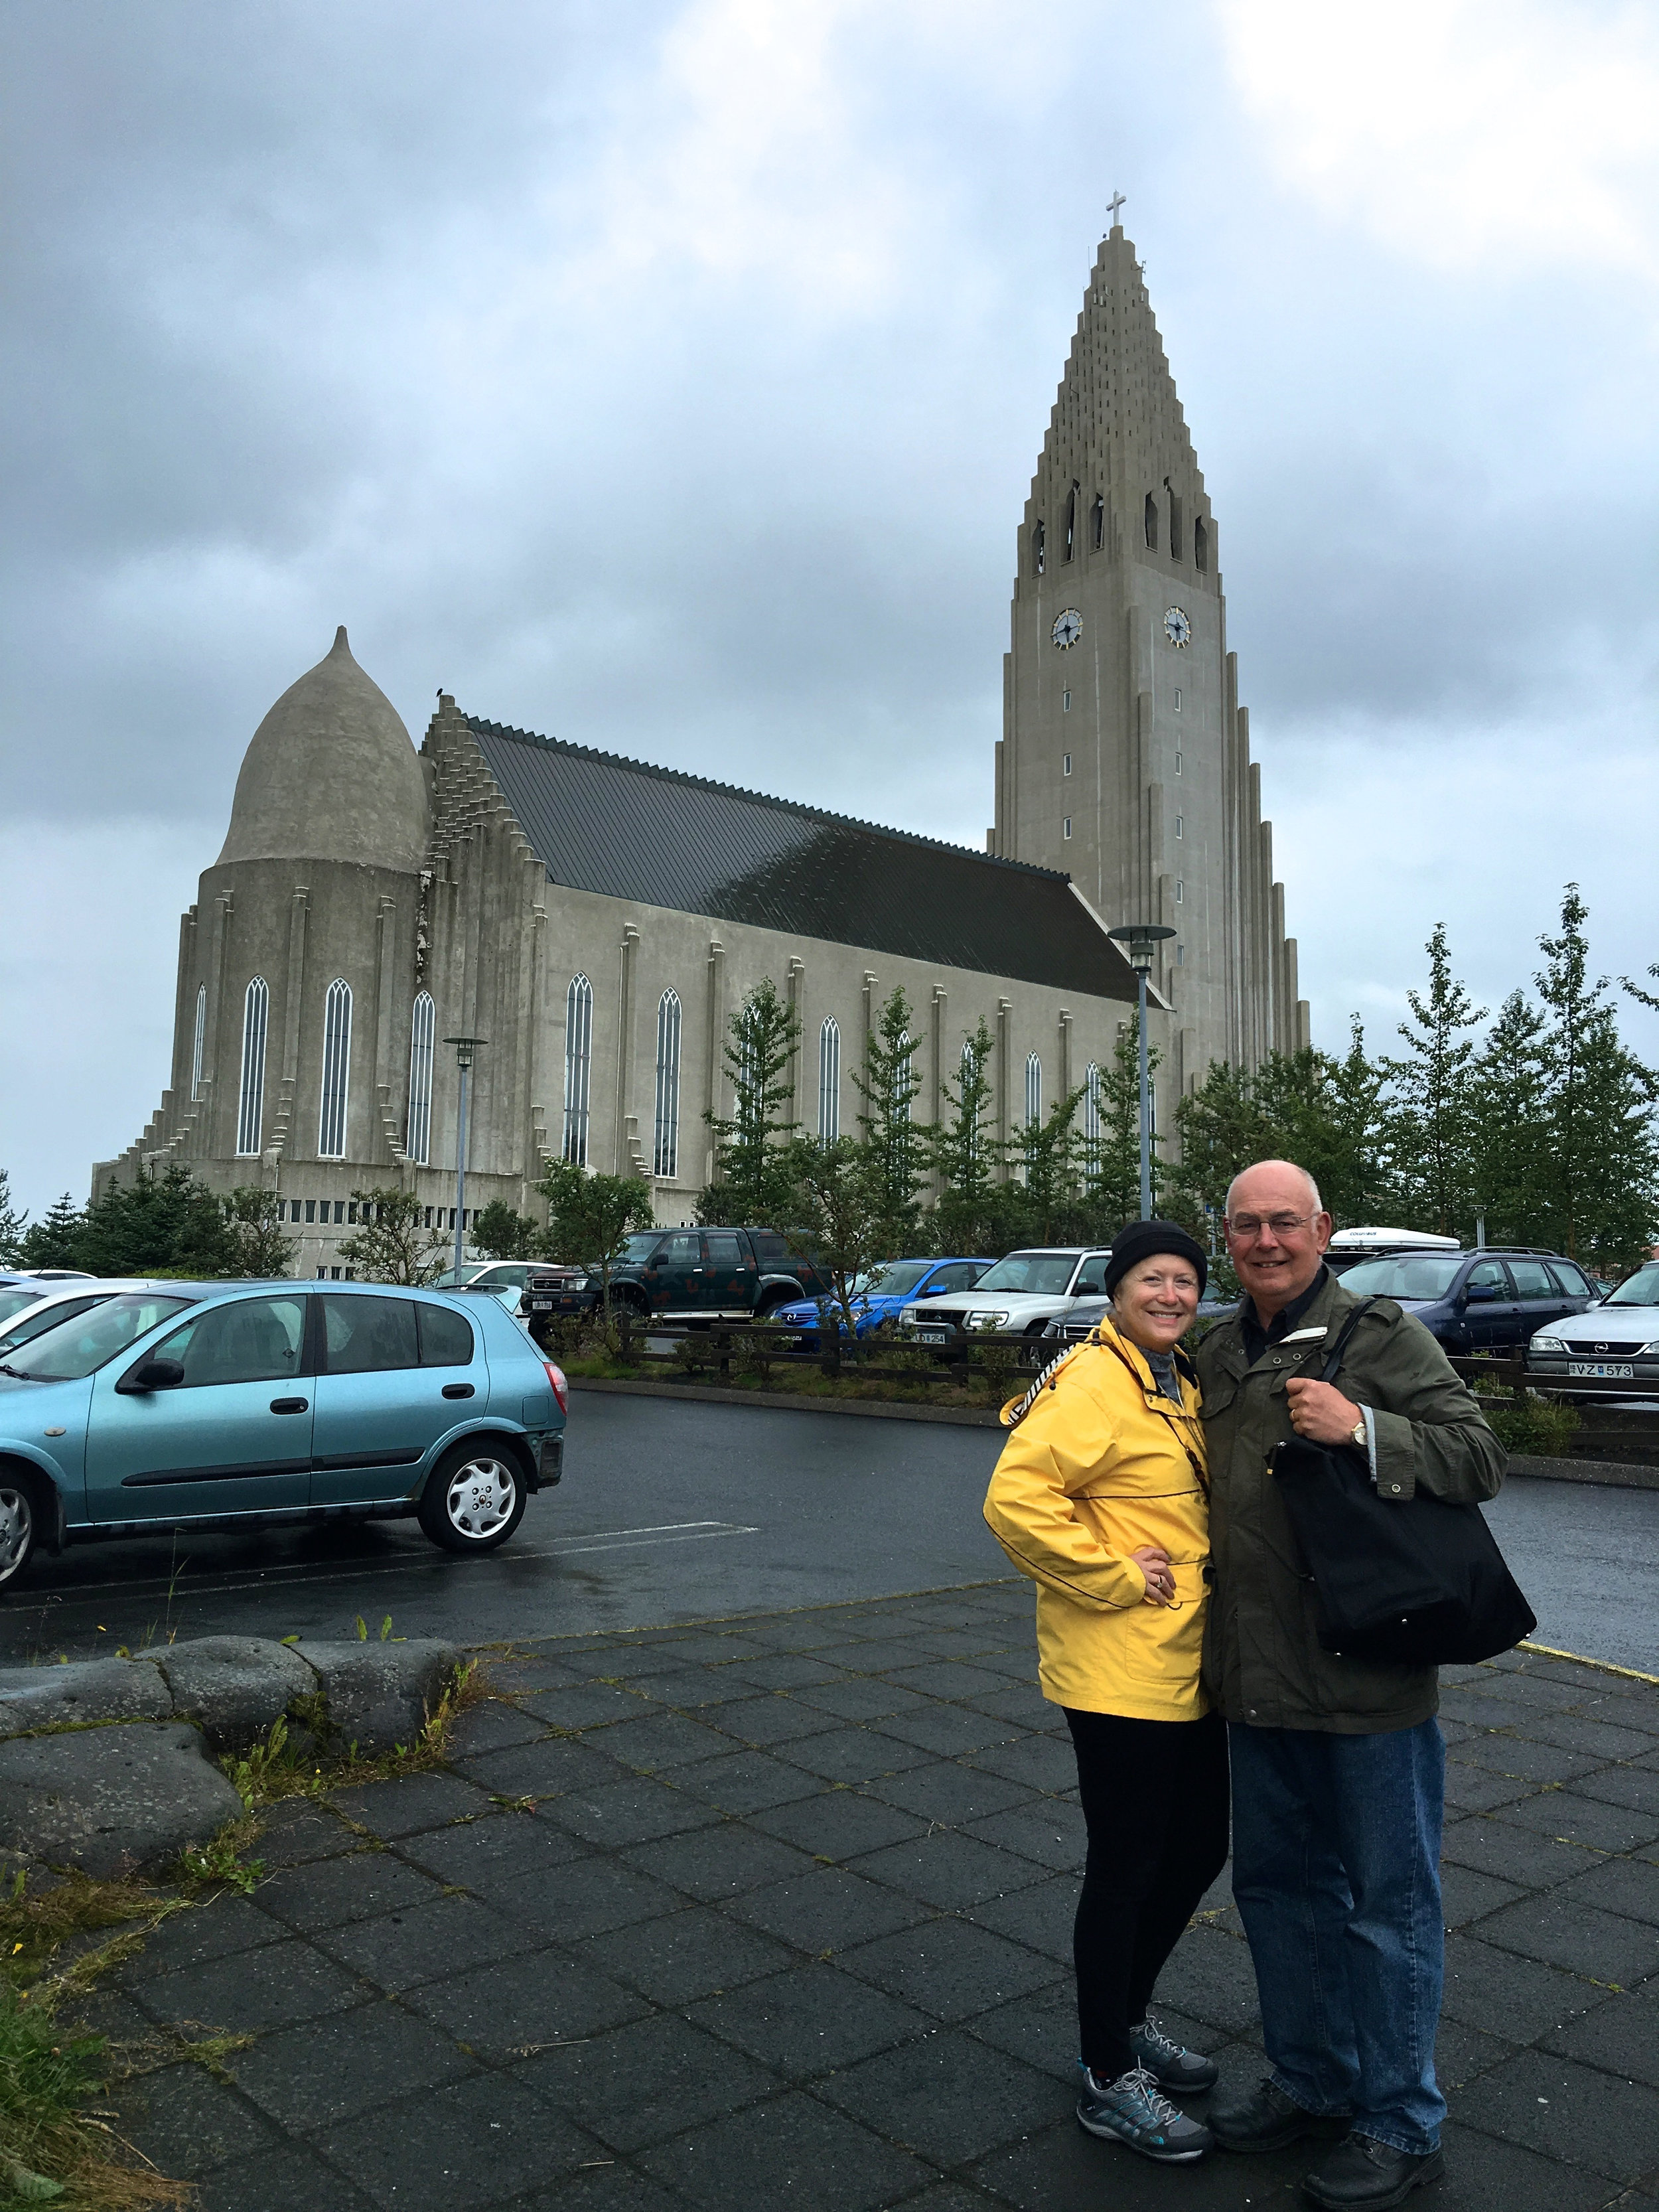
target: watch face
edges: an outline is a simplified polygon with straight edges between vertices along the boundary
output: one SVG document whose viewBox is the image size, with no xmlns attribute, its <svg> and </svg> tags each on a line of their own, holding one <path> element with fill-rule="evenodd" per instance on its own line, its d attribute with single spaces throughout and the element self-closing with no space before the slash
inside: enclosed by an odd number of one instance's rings
<svg viewBox="0 0 1659 2212">
<path fill-rule="evenodd" d="M 1177 605 L 1167 609 L 1164 619 L 1164 630 L 1170 642 L 1178 648 L 1184 648 L 1188 642 L 1191 634 L 1190 622 L 1186 611 Z"/>
<path fill-rule="evenodd" d="M 1076 644 L 1082 634 L 1083 625 L 1081 615 L 1077 610 L 1068 608 L 1060 613 L 1054 623 L 1051 634 L 1053 645 L 1060 649 L 1068 649 Z"/>
</svg>

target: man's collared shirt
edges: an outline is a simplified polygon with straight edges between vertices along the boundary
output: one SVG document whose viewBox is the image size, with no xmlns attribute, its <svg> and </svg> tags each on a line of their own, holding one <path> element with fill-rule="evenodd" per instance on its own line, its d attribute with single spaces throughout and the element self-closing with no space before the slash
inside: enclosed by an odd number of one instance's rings
<svg viewBox="0 0 1659 2212">
<path fill-rule="evenodd" d="M 1242 1302 L 1240 1312 L 1243 1346 L 1249 1365 L 1255 1366 L 1267 1348 L 1279 1341 L 1296 1327 L 1328 1280 L 1329 1270 L 1322 1261 L 1320 1270 L 1306 1291 L 1282 1310 L 1265 1327 L 1260 1321 L 1253 1300 L 1247 1293 Z"/>
</svg>

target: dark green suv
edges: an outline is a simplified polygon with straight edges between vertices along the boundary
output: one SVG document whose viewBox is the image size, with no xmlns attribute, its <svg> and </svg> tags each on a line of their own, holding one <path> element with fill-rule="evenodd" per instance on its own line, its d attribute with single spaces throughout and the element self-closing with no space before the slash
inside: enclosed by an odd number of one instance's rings
<svg viewBox="0 0 1659 2212">
<path fill-rule="evenodd" d="M 627 1239 L 623 1255 L 610 1273 L 611 1302 L 630 1306 L 641 1316 L 666 1319 L 760 1317 L 792 1301 L 829 1294 L 829 1282 L 810 1261 L 792 1251 L 782 1234 L 768 1229 L 677 1228 L 635 1233 Z"/>
</svg>

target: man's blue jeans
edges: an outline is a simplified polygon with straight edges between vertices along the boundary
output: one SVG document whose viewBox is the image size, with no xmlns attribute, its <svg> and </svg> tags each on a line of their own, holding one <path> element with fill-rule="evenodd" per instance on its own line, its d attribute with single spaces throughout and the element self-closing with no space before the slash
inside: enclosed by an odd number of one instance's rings
<svg viewBox="0 0 1659 2212">
<path fill-rule="evenodd" d="M 1443 1979 L 1443 1933 L 1438 1866 L 1443 1805 L 1444 1745 L 1433 1718 L 1408 1729 L 1358 1735 L 1230 1725 L 1233 1800 L 1233 1893 L 1251 1946 L 1273 2081 L 1302 2107 L 1322 2115 L 1352 2114 L 1357 2130 L 1399 2150 L 1418 2155 L 1436 2148 L 1445 2104 L 1436 2082 L 1433 2056 Z"/>
</svg>

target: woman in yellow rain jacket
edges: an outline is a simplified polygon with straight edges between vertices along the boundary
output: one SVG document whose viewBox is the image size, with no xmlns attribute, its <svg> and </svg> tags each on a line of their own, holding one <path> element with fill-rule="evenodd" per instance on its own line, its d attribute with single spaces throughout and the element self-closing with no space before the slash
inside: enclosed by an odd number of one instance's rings
<svg viewBox="0 0 1659 2212">
<path fill-rule="evenodd" d="M 1040 1680 L 1043 1695 L 1063 1708 L 1074 1745 L 1089 1844 L 1073 1936 L 1081 2041 L 1079 2122 L 1161 2162 L 1190 2163 L 1211 2148 L 1211 2134 L 1162 2093 L 1207 2091 L 1218 2078 L 1215 2065 L 1174 2044 L 1147 2015 L 1158 1973 L 1227 1858 L 1227 1758 L 1224 1723 L 1208 1707 L 1199 1674 L 1207 1583 L 1207 1480 L 1196 1377 L 1177 1344 L 1192 1321 L 1207 1275 L 1203 1249 L 1176 1224 L 1131 1224 L 1115 1240 L 1105 1280 L 1113 1306 L 1091 1338 L 1058 1361 L 1002 1417 L 1012 1429 L 986 1498 L 985 1519 L 1015 1565 L 1036 1581 Z"/>
</svg>

